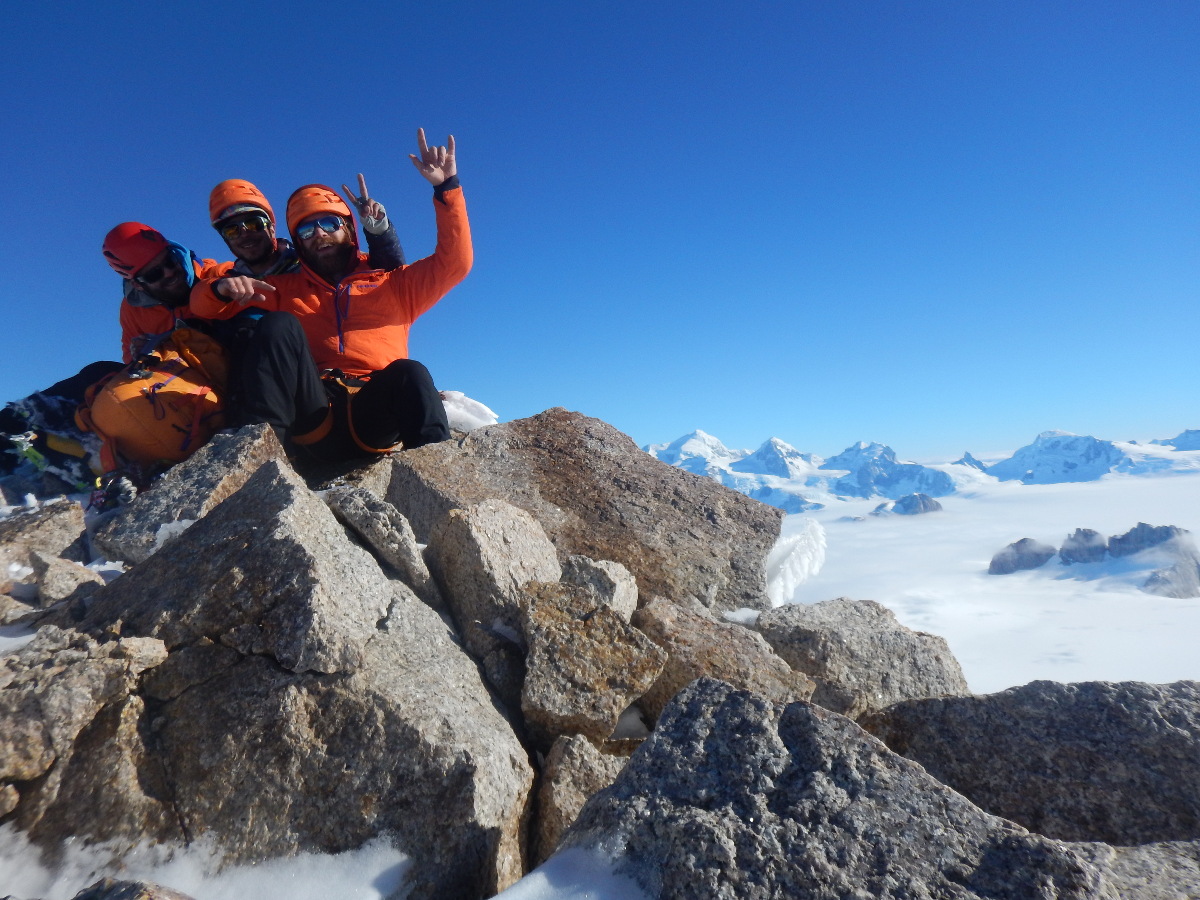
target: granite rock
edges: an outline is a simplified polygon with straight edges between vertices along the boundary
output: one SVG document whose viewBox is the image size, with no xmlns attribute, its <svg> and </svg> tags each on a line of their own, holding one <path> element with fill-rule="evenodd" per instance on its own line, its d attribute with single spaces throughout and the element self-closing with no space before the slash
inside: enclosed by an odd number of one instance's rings
<svg viewBox="0 0 1200 900">
<path fill-rule="evenodd" d="M 811 701 L 853 719 L 870 710 L 881 709 L 901 700 L 926 697 L 971 695 L 959 664 L 943 638 L 909 629 L 899 623 L 892 612 L 877 602 L 840 598 L 813 604 L 788 604 L 760 614 L 755 626 L 778 655 L 797 671 L 807 674 L 817 683 Z"/>
<path fill-rule="evenodd" d="M 765 559 L 780 532 L 783 513 L 709 480 L 667 465 L 642 452 L 629 438 L 603 422 L 557 407 L 530 418 L 479 428 L 460 440 L 433 444 L 396 455 L 386 496 L 410 521 L 419 539 L 426 539 L 451 510 L 498 498 L 527 511 L 539 522 L 563 558 L 573 555 L 620 562 L 636 577 L 640 596 L 693 597 L 711 609 L 766 608 Z"/>
<path fill-rule="evenodd" d="M 148 490 L 140 492 L 130 504 L 119 508 L 96 528 L 93 538 L 95 549 L 108 559 L 137 563 L 147 559 L 158 549 L 239 489 L 262 464 L 269 460 L 285 461 L 285 453 L 273 430 L 268 425 L 249 425 L 233 433 L 218 433 L 185 461 L 173 467 Z"/>
<path fill-rule="evenodd" d="M 988 811 L 1047 836 L 1070 841 L 1098 841 L 1119 845 L 1200 840 L 1200 683 L 1184 681 L 1169 685 L 1093 682 L 1073 684 L 1039 681 L 986 696 L 904 701 L 865 718 L 861 723 L 897 752 L 921 764 L 932 775 Z"/>
<path fill-rule="evenodd" d="M 598 791 L 611 785 L 627 762 L 628 757 L 603 752 L 590 740 L 580 735 L 571 735 L 557 738 L 544 761 L 538 797 L 537 833 L 535 837 L 535 864 L 540 864 L 554 852 L 562 835 L 575 820 L 586 801 Z"/>
<path fill-rule="evenodd" d="M 778 704 L 706 677 L 685 688 L 667 707 L 655 731 L 609 787 L 592 796 L 562 840 L 559 852 L 575 847 L 604 847 L 621 858 L 615 871 L 635 879 L 649 896 L 665 900 L 702 897 L 758 898 L 935 898 L 949 900 L 1089 900 L 1175 896 L 1169 894 L 1113 893 L 1112 859 L 1082 846 L 1053 841 L 983 811 L 912 762 L 896 754 L 846 718 L 809 703 Z"/>
<path fill-rule="evenodd" d="M 623 711 L 654 684 L 666 660 L 666 654 L 650 639 L 606 606 L 597 603 L 592 591 L 575 585 L 531 582 L 525 586 L 530 599 L 524 611 L 523 632 L 528 649 L 521 705 L 527 727 L 535 743 L 545 749 L 560 735 L 580 734 L 602 741 L 612 734 Z"/>
<path fill-rule="evenodd" d="M 638 702 L 638 706 L 652 719 L 657 719 L 674 694 L 702 675 L 722 679 L 738 687 L 756 691 L 774 700 L 784 702 L 811 697 L 815 684 L 806 674 L 795 671 L 775 653 L 761 635 L 734 623 L 715 620 L 701 608 L 688 609 L 663 598 L 656 598 L 634 614 L 632 623 L 667 652 L 667 662 L 659 678 Z"/>
</svg>

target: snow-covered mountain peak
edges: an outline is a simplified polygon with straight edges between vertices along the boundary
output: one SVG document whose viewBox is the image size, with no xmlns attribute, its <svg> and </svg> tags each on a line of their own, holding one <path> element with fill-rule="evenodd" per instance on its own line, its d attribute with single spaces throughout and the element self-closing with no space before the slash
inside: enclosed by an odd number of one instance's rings
<svg viewBox="0 0 1200 900">
<path fill-rule="evenodd" d="M 739 459 L 747 455 L 747 450 L 733 450 L 727 447 L 717 437 L 698 429 L 667 444 L 651 445 L 645 449 L 658 459 L 673 465 L 678 465 L 684 460 L 696 458 L 722 463 Z"/>
<path fill-rule="evenodd" d="M 753 474 L 769 475 L 784 478 L 802 478 L 814 473 L 821 463 L 821 458 L 810 453 L 804 453 L 778 438 L 772 437 L 765 442 L 753 453 L 731 464 L 729 468 L 734 471 Z"/>
<path fill-rule="evenodd" d="M 1038 435 L 1032 443 L 1017 450 L 1012 457 L 988 467 L 986 472 L 1001 480 L 1019 480 L 1028 484 L 1040 484 L 1087 481 L 1096 479 L 1122 465 L 1127 466 L 1132 462 L 1128 455 L 1112 441 L 1060 431 L 1047 431 Z"/>
<path fill-rule="evenodd" d="M 820 467 L 824 469 L 836 469 L 854 471 L 873 463 L 895 464 L 897 460 L 895 453 L 890 447 L 880 443 L 859 441 L 847 448 L 841 453 L 826 459 Z"/>
<path fill-rule="evenodd" d="M 1174 438 L 1162 440 L 1154 440 L 1149 443 L 1169 447 L 1179 451 L 1185 451 L 1200 450 L 1200 429 L 1186 429 Z"/>
</svg>

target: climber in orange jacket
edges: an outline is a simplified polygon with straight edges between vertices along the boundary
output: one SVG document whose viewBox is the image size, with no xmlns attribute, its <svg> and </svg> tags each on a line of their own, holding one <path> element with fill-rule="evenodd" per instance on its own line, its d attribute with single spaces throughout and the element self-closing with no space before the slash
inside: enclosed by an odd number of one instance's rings
<svg viewBox="0 0 1200 900">
<path fill-rule="evenodd" d="M 230 318 L 248 307 L 292 313 L 298 320 L 317 369 L 344 377 L 326 379 L 335 410 L 315 428 L 299 428 L 300 419 L 310 424 L 314 412 L 293 410 L 288 400 L 277 410 L 261 409 L 261 420 L 284 430 L 291 439 L 323 459 L 386 452 L 398 443 L 410 448 L 449 437 L 442 401 L 425 366 L 408 358 L 408 335 L 412 323 L 466 276 L 474 260 L 466 209 L 457 175 L 454 138 L 444 146 L 429 147 L 422 128 L 418 132 L 419 155 L 409 154 L 416 168 L 433 186 L 438 245 L 431 256 L 391 271 L 372 270 L 360 256 L 353 213 L 334 189 L 310 184 L 295 191 L 287 204 L 286 221 L 301 262 L 300 271 L 267 276 L 262 281 L 248 276 L 226 276 L 198 283 L 190 296 L 192 313 L 205 318 Z M 277 338 L 288 350 L 263 350 L 264 367 L 277 366 L 280 355 L 294 354 L 295 340 L 281 334 Z M 279 394 L 289 395 L 291 378 L 306 367 L 289 363 L 278 371 Z"/>
<path fill-rule="evenodd" d="M 133 339 L 146 335 L 172 331 L 177 321 L 196 315 L 189 308 L 190 292 L 202 277 L 216 275 L 218 263 L 214 260 L 198 258 L 193 252 L 177 243 L 169 241 L 158 231 L 138 222 L 124 222 L 111 229 L 106 236 L 102 248 L 103 254 L 112 269 L 123 278 L 123 298 L 120 310 L 123 361 L 128 363 L 133 359 Z"/>
</svg>

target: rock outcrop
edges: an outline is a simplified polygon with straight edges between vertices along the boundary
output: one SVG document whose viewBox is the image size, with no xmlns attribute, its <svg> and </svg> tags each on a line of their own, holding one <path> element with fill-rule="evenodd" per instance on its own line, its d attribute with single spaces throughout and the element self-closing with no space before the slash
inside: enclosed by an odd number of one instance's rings
<svg viewBox="0 0 1200 900">
<path fill-rule="evenodd" d="M 1041 681 L 987 696 L 905 701 L 861 720 L 864 725 L 897 752 L 918 762 L 932 775 L 989 811 L 1047 836 L 1074 841 L 1100 841 L 1117 845 L 1200 839 L 1200 684 L 1191 681 L 1167 685 L 1094 682 L 1068 685 Z"/>
<path fill-rule="evenodd" d="M 664 707 L 677 692 L 699 677 L 706 676 L 718 678 L 783 702 L 795 699 L 807 699 L 812 693 L 815 685 L 805 674 L 792 670 L 759 635 L 736 624 L 714 620 L 703 608 L 687 609 L 660 597 L 634 614 L 633 623 L 665 651 L 666 662 L 661 674 L 639 702 L 639 706 L 653 719 L 657 719 Z"/>
<path fill-rule="evenodd" d="M 1115 558 L 1124 557 L 1190 534 L 1185 530 L 1176 526 L 1152 526 L 1145 523 L 1139 523 L 1124 534 L 1110 537 L 1108 543 L 1108 552 Z"/>
<path fill-rule="evenodd" d="M 868 711 L 882 709 L 902 700 L 930 697 L 965 696 L 971 693 L 958 663 L 943 638 L 903 627 L 890 610 L 875 602 L 842 598 L 813 604 L 789 604 L 761 614 L 755 626 L 779 656 L 798 671 L 806 674 L 817 683 L 811 701 L 854 719 Z"/>
<path fill-rule="evenodd" d="M 561 556 L 578 555 L 621 563 L 635 576 L 641 597 L 694 598 L 711 609 L 767 608 L 763 562 L 778 536 L 783 513 L 698 476 L 659 463 L 606 423 L 561 409 L 553 409 L 527 419 L 480 428 L 459 441 L 441 442 L 401 454 L 395 459 L 384 497 L 409 519 L 419 539 L 426 539 L 451 509 L 469 507 L 484 500 L 499 499 L 529 512 L 545 531 Z"/>
<path fill-rule="evenodd" d="M 987 813 L 843 717 L 808 703 L 778 704 L 710 679 L 701 679 L 673 698 L 651 737 L 610 786 L 589 801 L 563 839 L 561 848 L 603 846 L 619 855 L 618 873 L 634 877 L 651 898 L 918 897 L 993 900 L 1180 897 L 1196 883 L 1184 880 L 1200 872 L 1196 844 L 1124 848 L 1057 842 Z"/>
<path fill-rule="evenodd" d="M 1055 548 L 1030 538 L 1022 538 L 995 554 L 990 563 L 988 574 L 1000 575 L 1039 568 L 1051 559 L 1056 553 Z"/>
<path fill-rule="evenodd" d="M 1093 529 L 1079 528 L 1065 539 L 1059 551 L 1060 561 L 1065 565 L 1099 562 L 1104 559 L 1108 548 L 1108 539 Z"/>
<path fill-rule="evenodd" d="M 1200 596 L 1200 551 L 1189 535 L 1175 538 L 1159 546 L 1168 552 L 1168 563 L 1152 572 L 1140 588 L 1146 592 L 1174 598 L 1190 598 Z"/>
<path fill-rule="evenodd" d="M 559 409 L 356 468 L 315 491 L 293 470 L 268 428 L 225 434 L 96 530 L 130 568 L 108 584 L 80 565 L 86 543 L 79 505 L 55 502 L 0 518 L 0 550 L 26 584 L 6 584 L 0 614 L 39 628 L 31 641 L 0 658 L 0 824 L 14 828 L 55 866 L 69 843 L 120 861 L 145 841 L 170 849 L 201 840 L 231 865 L 381 844 L 406 856 L 402 896 L 475 899 L 503 889 L 556 849 L 604 846 L 652 897 L 739 896 L 1164 898 L 1182 896 L 1200 881 L 1195 762 L 1200 703 L 1195 685 L 1034 685 L 990 697 L 972 698 L 944 640 L 902 628 L 881 605 L 843 599 L 752 614 L 764 605 L 764 567 L 779 527 L 779 512 L 650 458 L 605 424 Z M 171 897 L 166 887 L 99 882 L 86 900 Z M 1178 534 L 1146 551 L 1170 562 Z M 832 709 L 858 717 L 894 745 L 887 745 Z"/>
<path fill-rule="evenodd" d="M 943 511 L 941 503 L 924 493 L 913 493 L 902 496 L 893 501 L 889 501 L 879 504 L 870 514 L 874 516 L 899 515 L 918 515 L 933 512 Z"/>
</svg>

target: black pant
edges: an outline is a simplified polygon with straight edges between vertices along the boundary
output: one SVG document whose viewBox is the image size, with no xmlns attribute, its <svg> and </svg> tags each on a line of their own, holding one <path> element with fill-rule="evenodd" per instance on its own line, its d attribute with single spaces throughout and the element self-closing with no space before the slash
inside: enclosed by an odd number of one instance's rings
<svg viewBox="0 0 1200 900">
<path fill-rule="evenodd" d="M 301 436 L 320 426 L 329 411 L 329 401 L 299 322 L 292 314 L 284 312 L 263 312 L 253 309 L 220 325 L 218 336 L 231 352 L 227 410 L 227 420 L 232 427 L 262 423 L 271 425 L 287 439 Z"/>
<path fill-rule="evenodd" d="M 85 390 L 103 377 L 124 368 L 122 363 L 107 361 L 99 361 L 87 365 L 76 374 L 45 389 L 41 393 L 70 400 L 79 403 L 83 402 Z"/>
<path fill-rule="evenodd" d="M 400 442 L 406 449 L 450 438 L 444 405 L 428 371 L 420 362 L 401 358 L 369 376 L 366 384 L 352 395 L 338 383 L 320 378 L 299 322 L 291 313 L 253 311 L 226 324 L 223 337 L 232 354 L 229 424 L 268 423 L 299 444 L 306 453 L 322 461 L 372 457 L 370 448 L 383 451 Z M 304 438 L 321 429 L 332 407 L 332 423 L 327 435 L 309 444 Z"/>
<path fill-rule="evenodd" d="M 427 368 L 419 362 L 409 359 L 399 359 L 371 375 L 368 382 L 350 401 L 351 415 L 355 433 L 361 442 L 372 448 L 385 449 L 399 442 L 407 449 L 449 439 L 450 433 L 444 405 Z"/>
</svg>

